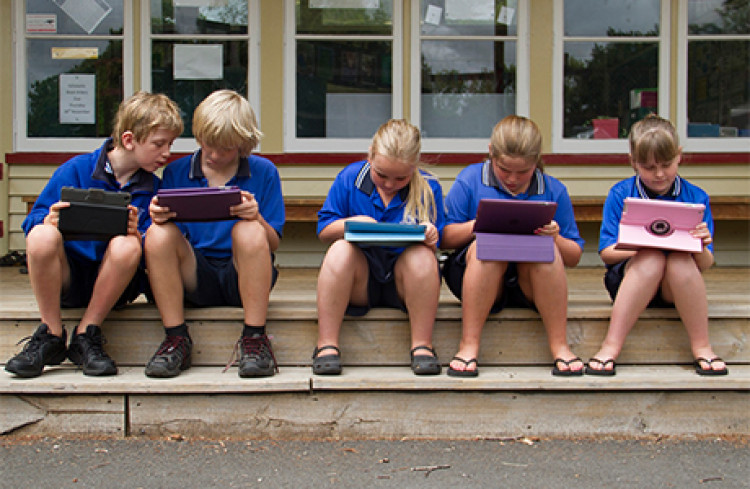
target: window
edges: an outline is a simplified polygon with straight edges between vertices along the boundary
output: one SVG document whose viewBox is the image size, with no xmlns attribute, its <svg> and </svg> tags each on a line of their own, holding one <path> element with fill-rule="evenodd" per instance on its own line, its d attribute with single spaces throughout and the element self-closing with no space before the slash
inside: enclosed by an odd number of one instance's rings
<svg viewBox="0 0 750 489">
<path fill-rule="evenodd" d="M 679 128 L 685 149 L 692 151 L 747 151 L 750 134 L 750 53 L 750 4 L 745 1 L 707 0 L 680 2 L 680 38 L 686 48 L 680 49 L 680 65 L 684 82 L 679 89 L 678 117 L 682 123 Z"/>
<path fill-rule="evenodd" d="M 146 38 L 144 42 L 145 54 L 141 61 L 144 89 L 167 94 L 179 105 L 185 124 L 185 131 L 182 138 L 176 141 L 173 150 L 178 151 L 193 151 L 196 146 L 192 136 L 192 117 L 195 107 L 212 92 L 219 89 L 232 89 L 247 97 L 259 117 L 258 36 L 258 0 L 226 0 L 218 2 L 188 0 L 152 1 L 142 7 Z"/>
<path fill-rule="evenodd" d="M 400 29 L 402 5 L 401 0 L 286 0 L 286 24 L 294 34 L 285 51 L 285 148 L 292 151 L 349 151 L 364 152 L 377 128 L 390 117 L 401 117 L 402 82 Z"/>
<path fill-rule="evenodd" d="M 632 124 L 651 112 L 668 114 L 668 74 L 669 4 L 658 0 L 555 0 L 558 47 L 555 54 L 556 97 L 553 112 L 553 150 L 559 152 L 627 152 L 626 138 Z"/>
<path fill-rule="evenodd" d="M 493 126 L 505 116 L 512 114 L 528 114 L 527 44 L 520 39 L 526 40 L 525 1 L 512 0 L 414 0 L 412 4 L 412 29 L 411 80 L 412 86 L 411 109 L 412 119 L 418 122 L 422 132 L 424 149 L 432 151 L 476 151 L 486 145 Z"/>
<path fill-rule="evenodd" d="M 125 93 L 131 92 L 133 83 L 130 71 L 122 68 L 132 63 L 132 45 L 128 42 L 131 22 L 128 13 L 130 6 L 129 0 L 28 0 L 17 4 L 15 21 L 17 72 L 15 87 L 16 151 L 89 151 L 111 133 L 111 123 L 118 106 Z"/>
</svg>

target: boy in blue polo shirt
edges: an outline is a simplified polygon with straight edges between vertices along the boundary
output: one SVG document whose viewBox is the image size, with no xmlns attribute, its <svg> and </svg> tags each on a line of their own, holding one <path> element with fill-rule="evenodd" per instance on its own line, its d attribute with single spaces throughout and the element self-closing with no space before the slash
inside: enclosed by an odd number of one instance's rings
<svg viewBox="0 0 750 489">
<path fill-rule="evenodd" d="M 330 243 L 319 273 L 317 288 L 319 335 L 313 354 L 313 373 L 335 375 L 341 373 L 339 334 L 344 315 L 363 315 L 372 307 L 391 307 L 408 311 L 411 327 L 411 368 L 416 375 L 438 374 L 441 368 L 432 345 L 432 334 L 438 303 L 441 280 L 435 252 L 445 220 L 441 187 L 437 178 L 419 168 L 421 141 L 419 129 L 403 120 L 391 120 L 380 126 L 373 139 L 367 160 L 350 164 L 338 174 L 318 215 L 318 237 L 325 243 Z M 419 224 L 426 225 L 425 241 L 403 248 L 379 247 L 361 247 L 344 239 L 345 222 L 350 221 Z"/>
<path fill-rule="evenodd" d="M 114 375 L 117 371 L 115 364 L 104 350 L 100 326 L 113 307 L 127 304 L 145 290 L 147 283 L 141 262 L 142 252 L 141 238 L 150 223 L 148 206 L 159 185 L 159 179 L 152 173 L 167 164 L 172 142 L 184 129 L 177 105 L 164 95 L 138 92 L 121 103 L 115 118 L 112 135 L 97 151 L 72 158 L 57 169 L 37 199 L 31 211 L 22 224 L 25 234 L 29 276 L 40 311 L 41 323 L 22 351 L 7 362 L 5 369 L 21 377 L 35 377 L 41 374 L 45 365 L 58 365 L 67 356 L 88 375 Z M 65 186 L 87 189 L 92 188 L 130 193 L 132 197 L 129 211 L 128 234 L 113 237 L 108 241 L 64 241 L 58 227 L 60 210 L 70 204 L 60 201 L 60 191 Z M 86 307 L 66 351 L 66 332 L 62 324 L 61 307 Z"/>
<path fill-rule="evenodd" d="M 535 122 L 523 117 L 509 116 L 499 122 L 493 130 L 489 147 L 490 158 L 485 162 L 472 165 L 461 171 L 446 197 L 447 221 L 444 232 L 443 247 L 455 249 L 446 262 L 443 275 L 449 288 L 462 302 L 462 335 L 459 350 L 450 362 L 448 375 L 471 377 L 478 376 L 477 360 L 482 329 L 489 313 L 499 311 L 504 307 L 530 307 L 538 310 L 547 331 L 548 343 L 554 359 L 553 375 L 567 376 L 583 374 L 584 363 L 570 349 L 566 338 L 567 316 L 567 285 L 565 267 L 577 265 L 583 250 L 583 241 L 580 237 L 567 190 L 561 182 L 543 172 L 541 159 L 542 137 Z M 535 232 L 554 237 L 555 254 L 553 263 L 512 263 L 477 259 L 473 230 L 479 202 L 482 198 L 551 201 L 558 203 L 554 219 Z"/>
<path fill-rule="evenodd" d="M 244 327 L 235 348 L 239 353 L 239 377 L 272 376 L 278 369 L 265 328 L 269 296 L 277 276 L 273 253 L 278 247 L 286 218 L 278 170 L 269 160 L 252 154 L 262 135 L 258 128 L 254 112 L 245 98 L 232 90 L 219 90 L 208 96 L 194 111 L 193 132 L 200 147 L 194 154 L 175 161 L 163 172 L 164 188 L 236 186 L 242 190 L 242 202 L 231 208 L 232 220 L 209 222 L 172 222 L 173 213 L 166 207 L 160 207 L 156 196 L 150 208 L 153 223 L 147 232 L 145 251 L 152 291 L 164 325 L 166 337 L 146 366 L 145 375 L 152 377 L 173 377 L 191 366 L 192 343 L 184 317 L 184 302 L 197 307 L 216 306 L 236 306 L 244 309 Z"/>
<path fill-rule="evenodd" d="M 676 131 L 670 122 L 653 114 L 634 124 L 629 135 L 630 162 L 636 174 L 614 185 L 610 190 L 604 205 L 599 244 L 599 253 L 606 266 L 605 285 L 614 302 L 608 331 L 599 351 L 590 359 L 586 368 L 586 374 L 611 376 L 616 374 L 616 360 L 625 342 L 626 337 L 646 307 L 676 307 L 689 336 L 696 373 L 700 375 L 724 375 L 728 372 L 725 362 L 714 353 L 709 340 L 707 296 L 702 272 L 713 265 L 713 221 L 707 193 L 679 176 L 678 170 L 681 159 L 681 149 Z M 705 206 L 703 221 L 690 233 L 703 242 L 701 253 L 692 253 L 643 248 L 637 251 L 615 250 L 624 201 L 628 197 L 667 200 L 690 203 L 699 203 Z"/>
</svg>

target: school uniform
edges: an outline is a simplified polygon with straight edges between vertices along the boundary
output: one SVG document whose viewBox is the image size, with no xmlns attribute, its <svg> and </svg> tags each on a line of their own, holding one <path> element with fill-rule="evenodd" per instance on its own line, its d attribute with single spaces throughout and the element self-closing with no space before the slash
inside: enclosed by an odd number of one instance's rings
<svg viewBox="0 0 750 489">
<path fill-rule="evenodd" d="M 403 214 L 410 187 L 410 184 L 403 188 L 385 205 L 371 177 L 369 161 L 363 160 L 348 165 L 337 175 L 319 212 L 317 230 L 318 234 L 330 224 L 337 220 L 359 215 L 365 215 L 373 218 L 378 222 L 416 224 Z M 398 296 L 395 286 L 393 271 L 396 262 L 405 248 L 364 246 L 360 247 L 368 261 L 369 271 L 368 292 L 369 304 L 365 307 L 348 307 L 347 315 L 361 315 L 366 313 L 369 308 L 378 306 L 399 308 L 405 311 L 405 306 Z M 428 173 L 420 170 L 422 176 L 426 179 L 435 199 L 436 213 L 435 225 L 441 238 L 445 222 L 445 217 L 442 190 L 438 179 Z"/>
<path fill-rule="evenodd" d="M 703 219 L 713 237 L 714 231 L 714 224 L 710 207 L 708 194 L 702 189 L 682 178 L 678 174 L 670 190 L 665 195 L 656 195 L 643 184 L 639 176 L 635 175 L 615 184 L 610 190 L 604 203 L 602 222 L 600 229 L 598 252 L 617 243 L 619 232 L 619 227 L 625 198 L 630 197 L 635 198 L 664 200 L 687 203 L 699 203 L 705 206 Z M 616 264 L 606 265 L 605 285 L 613 301 L 624 275 L 625 266 L 628 260 L 624 260 Z M 662 300 L 658 292 L 649 307 L 670 307 L 673 305 Z M 713 242 L 706 247 L 713 253 Z"/>
<path fill-rule="evenodd" d="M 138 209 L 138 229 L 143 237 L 151 222 L 148 207 L 153 196 L 160 186 L 160 179 L 152 173 L 139 168 L 124 186 L 117 181 L 106 153 L 114 148 L 113 138 L 108 138 L 98 149 L 90 153 L 75 156 L 57 168 L 36 200 L 32 209 L 22 223 L 22 229 L 26 235 L 49 214 L 49 207 L 60 200 L 61 187 L 67 186 L 85 189 L 94 188 L 109 191 L 127 192 L 131 194 L 131 204 Z M 109 242 L 105 241 L 76 241 L 64 241 L 64 248 L 71 270 L 71 284 L 61 297 L 63 307 L 84 307 L 90 299 L 101 262 Z M 126 290 L 118 301 L 116 308 L 133 300 L 142 292 L 147 292 L 147 280 L 142 266 L 138 271 Z"/>
<path fill-rule="evenodd" d="M 208 222 L 175 222 L 193 248 L 198 264 L 198 285 L 195 291 L 185 293 L 186 300 L 196 306 L 230 305 L 241 307 L 236 270 L 232 262 L 232 229 L 239 219 Z M 285 211 L 280 179 L 277 169 L 270 160 L 256 155 L 240 159 L 237 172 L 225 185 L 236 186 L 253 194 L 258 204 L 258 211 L 281 238 L 285 221 Z M 191 155 L 180 158 L 166 167 L 163 174 L 163 188 L 206 188 L 210 185 L 201 168 L 201 149 Z M 279 272 L 273 264 L 275 256 L 271 253 L 272 271 L 272 287 Z"/>
<path fill-rule="evenodd" d="M 475 219 L 480 199 L 496 199 L 550 201 L 557 203 L 557 209 L 553 219 L 559 224 L 561 236 L 574 241 L 583 249 L 584 241 L 581 237 L 575 220 L 571 201 L 565 184 L 536 168 L 526 191 L 515 196 L 505 189 L 493 172 L 491 159 L 470 165 L 460 172 L 446 197 L 447 225 L 462 223 Z M 447 284 L 456 297 L 461 299 L 463 276 L 466 266 L 466 253 L 471 242 L 465 246 L 453 252 L 446 261 L 443 272 Z M 510 263 L 504 278 L 504 296 L 493 307 L 492 311 L 497 312 L 504 307 L 533 307 L 532 303 L 525 298 L 517 284 L 517 269 L 515 263 Z"/>
</svg>

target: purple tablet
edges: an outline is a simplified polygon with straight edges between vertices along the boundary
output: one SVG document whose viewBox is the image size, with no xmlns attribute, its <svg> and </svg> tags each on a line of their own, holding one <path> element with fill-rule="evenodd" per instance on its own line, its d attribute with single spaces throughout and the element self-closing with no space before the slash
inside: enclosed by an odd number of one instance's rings
<svg viewBox="0 0 750 489">
<path fill-rule="evenodd" d="M 167 207 L 178 215 L 172 220 L 179 221 L 208 221 L 234 219 L 235 217 L 230 214 L 230 207 L 241 203 L 241 190 L 237 187 L 199 187 L 195 188 L 162 189 L 157 192 L 159 205 Z"/>
</svg>

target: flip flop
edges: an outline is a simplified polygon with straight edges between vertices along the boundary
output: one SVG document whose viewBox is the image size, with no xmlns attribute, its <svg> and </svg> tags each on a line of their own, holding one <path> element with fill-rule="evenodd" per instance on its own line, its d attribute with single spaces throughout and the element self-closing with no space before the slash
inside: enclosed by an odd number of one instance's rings
<svg viewBox="0 0 750 489">
<path fill-rule="evenodd" d="M 585 368 L 585 372 L 587 375 L 602 376 L 614 376 L 616 373 L 616 365 L 615 360 L 611 358 L 605 361 L 595 357 L 591 357 L 589 361 Z M 601 366 L 601 368 L 596 369 L 590 366 L 591 361 L 598 362 Z M 612 369 L 606 369 L 607 365 L 611 363 L 612 365 Z"/>
<path fill-rule="evenodd" d="M 576 362 L 583 362 L 580 357 L 575 357 L 567 361 L 561 358 L 556 358 L 553 363 L 552 376 L 582 376 L 584 373 L 584 369 L 585 367 L 578 370 L 574 370 L 570 369 L 570 364 Z M 562 370 L 558 368 L 559 362 L 568 367 L 568 369 Z"/>
<path fill-rule="evenodd" d="M 712 376 L 727 375 L 729 370 L 725 367 L 721 369 L 713 369 L 713 362 L 724 362 L 724 360 L 718 356 L 710 359 L 707 359 L 703 357 L 699 357 L 695 359 L 694 364 L 695 370 L 698 375 L 707 376 Z M 700 362 L 704 362 L 708 364 L 708 368 L 703 368 Z"/>
<path fill-rule="evenodd" d="M 472 363 L 476 365 L 475 369 L 471 370 L 456 370 L 449 366 L 447 373 L 449 376 L 464 377 L 477 377 L 479 373 L 478 368 L 477 360 L 478 359 L 474 358 L 467 360 L 457 356 L 454 356 L 451 361 L 455 360 L 461 362 L 467 367 Z"/>
<path fill-rule="evenodd" d="M 434 349 L 424 345 L 420 345 L 410 350 L 411 366 L 412 371 L 417 375 L 436 375 L 440 373 L 441 367 L 436 353 Z M 419 355 L 414 353 L 421 350 L 430 352 L 433 355 Z"/>
</svg>

